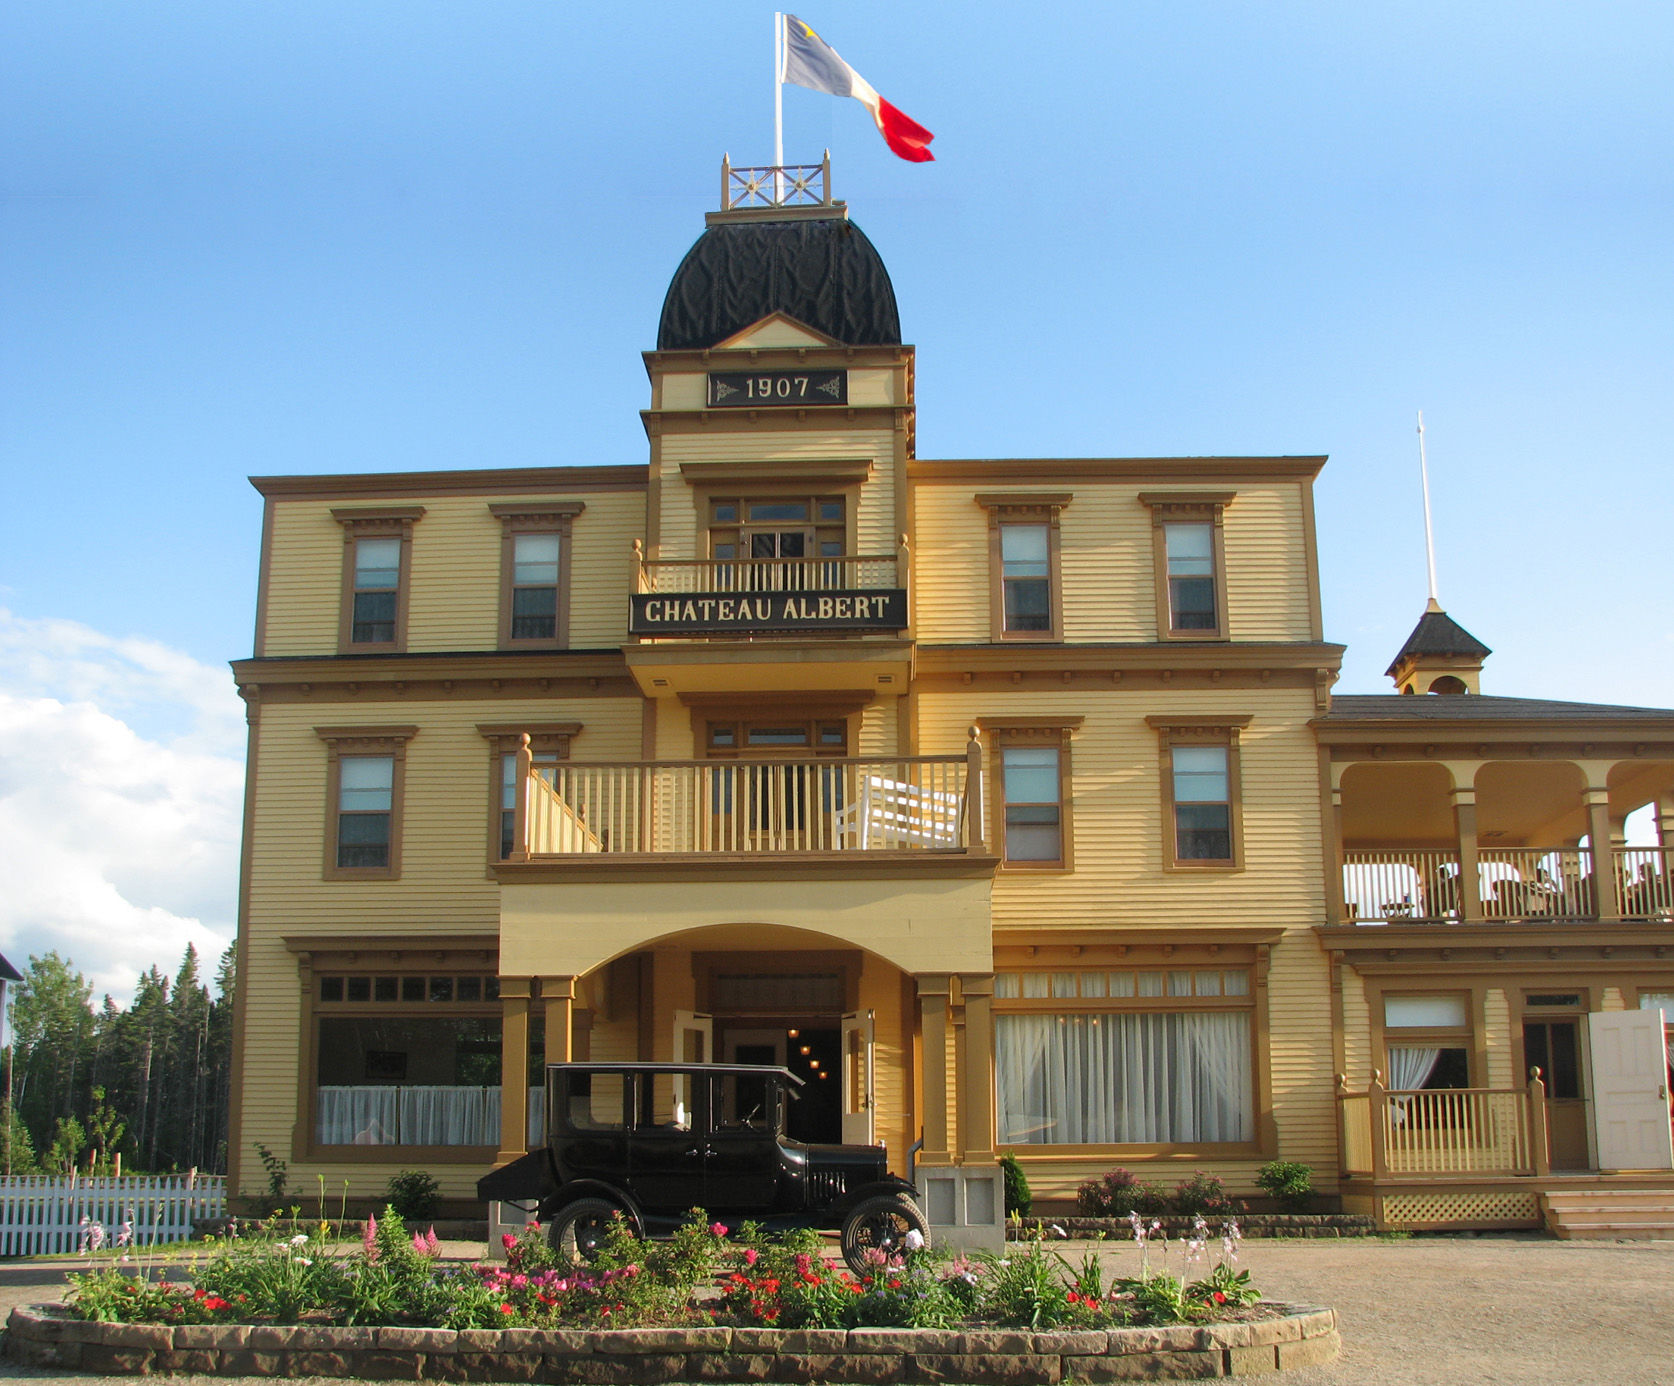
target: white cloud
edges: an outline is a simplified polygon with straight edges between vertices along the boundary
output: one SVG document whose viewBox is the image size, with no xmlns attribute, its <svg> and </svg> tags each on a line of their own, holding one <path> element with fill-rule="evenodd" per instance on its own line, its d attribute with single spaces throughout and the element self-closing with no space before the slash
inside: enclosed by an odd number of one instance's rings
<svg viewBox="0 0 1674 1386">
<path fill-rule="evenodd" d="M 0 949 L 21 968 L 29 955 L 56 949 L 93 980 L 96 989 L 127 999 L 137 973 L 154 964 L 171 973 L 188 943 L 195 944 L 209 968 L 235 933 L 242 780 L 243 712 L 229 674 L 151 640 L 112 637 L 72 621 L 21 619 L 0 608 L 0 902 Z"/>
</svg>

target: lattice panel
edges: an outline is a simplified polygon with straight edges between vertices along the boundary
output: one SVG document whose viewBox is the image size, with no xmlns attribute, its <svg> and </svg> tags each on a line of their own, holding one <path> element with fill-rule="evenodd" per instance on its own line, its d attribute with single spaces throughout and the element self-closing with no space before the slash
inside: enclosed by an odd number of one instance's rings
<svg viewBox="0 0 1674 1386">
<path fill-rule="evenodd" d="M 1540 1221 L 1537 1194 L 1516 1190 L 1489 1190 L 1391 1194 L 1383 1199 L 1383 1220 L 1391 1224 L 1427 1224 L 1522 1221 L 1536 1224 Z"/>
</svg>

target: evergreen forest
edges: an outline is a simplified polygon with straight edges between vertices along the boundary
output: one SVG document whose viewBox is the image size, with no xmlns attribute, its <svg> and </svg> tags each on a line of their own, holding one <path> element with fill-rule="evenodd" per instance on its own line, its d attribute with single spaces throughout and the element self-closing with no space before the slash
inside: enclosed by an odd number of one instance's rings
<svg viewBox="0 0 1674 1386">
<path fill-rule="evenodd" d="M 11 993 L 3 1085 L 5 1120 L 0 1123 L 0 1174 L 114 1172 L 119 1155 L 121 1172 L 226 1171 L 235 957 L 230 947 L 221 957 L 211 986 L 202 976 L 198 954 L 189 946 L 172 980 L 155 966 L 139 977 L 131 1004 L 120 1008 L 108 994 L 95 1006 L 92 984 L 56 951 L 32 958 Z"/>
</svg>

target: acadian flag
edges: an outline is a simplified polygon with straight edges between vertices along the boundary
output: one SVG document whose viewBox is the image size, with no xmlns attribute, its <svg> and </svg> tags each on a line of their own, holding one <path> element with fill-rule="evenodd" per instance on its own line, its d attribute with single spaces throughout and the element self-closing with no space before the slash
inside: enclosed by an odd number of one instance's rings
<svg viewBox="0 0 1674 1386">
<path fill-rule="evenodd" d="M 928 146 L 935 136 L 888 102 L 805 23 L 786 13 L 781 80 L 840 97 L 853 97 L 867 107 L 890 149 L 901 158 L 917 163 L 935 159 Z"/>
</svg>

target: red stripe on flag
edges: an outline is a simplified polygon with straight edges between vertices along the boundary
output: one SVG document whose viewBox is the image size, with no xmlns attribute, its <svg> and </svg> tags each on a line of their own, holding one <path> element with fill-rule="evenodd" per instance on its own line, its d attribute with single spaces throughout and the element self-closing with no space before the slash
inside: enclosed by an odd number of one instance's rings
<svg viewBox="0 0 1674 1386">
<path fill-rule="evenodd" d="M 927 146 L 934 138 L 932 133 L 903 113 L 886 100 L 880 97 L 876 123 L 891 150 L 902 159 L 915 162 L 934 161 L 934 156 Z"/>
</svg>

